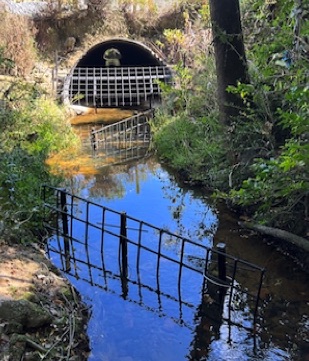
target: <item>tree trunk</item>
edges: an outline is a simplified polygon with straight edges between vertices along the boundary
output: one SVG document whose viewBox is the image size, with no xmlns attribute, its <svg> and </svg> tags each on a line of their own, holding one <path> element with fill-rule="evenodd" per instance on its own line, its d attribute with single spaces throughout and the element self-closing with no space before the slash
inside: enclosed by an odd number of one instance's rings
<svg viewBox="0 0 309 361">
<path fill-rule="evenodd" d="M 241 98 L 236 94 L 229 93 L 226 89 L 229 85 L 236 86 L 238 82 L 247 83 L 248 79 L 247 66 L 241 26 L 239 0 L 210 0 L 210 10 L 212 26 L 216 65 L 218 89 L 218 98 L 220 114 L 220 118 L 223 123 L 227 125 L 231 124 L 233 118 L 238 116 L 243 105 Z"/>
<path fill-rule="evenodd" d="M 268 235 L 273 237 L 281 239 L 292 244 L 296 246 L 300 249 L 306 252 L 309 252 L 309 240 L 305 238 L 298 236 L 287 231 L 276 228 L 266 226 L 249 222 L 239 222 L 240 225 L 245 228 L 256 231 L 262 234 Z"/>
</svg>

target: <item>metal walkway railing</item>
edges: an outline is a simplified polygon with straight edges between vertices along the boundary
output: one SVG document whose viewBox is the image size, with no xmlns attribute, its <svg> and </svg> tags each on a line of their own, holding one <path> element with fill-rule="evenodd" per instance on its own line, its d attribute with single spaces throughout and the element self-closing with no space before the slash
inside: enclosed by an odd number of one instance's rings
<svg viewBox="0 0 309 361">
<path fill-rule="evenodd" d="M 146 102 L 150 102 L 152 98 L 156 98 L 160 96 L 161 91 L 159 86 L 159 82 L 171 83 L 172 79 L 172 74 L 170 69 L 166 66 L 148 66 L 146 67 L 113 67 L 109 68 L 99 67 L 88 68 L 76 67 L 70 76 L 69 95 L 69 101 L 74 104 L 82 105 L 92 107 L 114 107 L 139 106 Z"/>
<path fill-rule="evenodd" d="M 63 189 L 45 186 L 44 193 L 46 219 L 45 228 L 55 236 L 54 241 L 47 248 L 49 254 L 58 255 L 64 271 L 95 286 L 120 295 L 127 300 L 137 303 L 155 312 L 164 313 L 164 299 L 177 303 L 178 316 L 173 316 L 174 321 L 186 325 L 190 323 L 185 317 L 188 309 L 193 309 L 201 317 L 206 317 L 215 321 L 226 320 L 231 323 L 250 329 L 254 328 L 257 321 L 260 295 L 265 269 L 227 254 L 224 244 L 218 244 L 216 248 L 210 248 L 200 243 L 162 229 L 143 221 L 72 194 Z M 250 308 L 252 317 L 251 324 L 241 324 L 237 312 L 245 303 Z M 144 304 L 144 292 L 151 293 L 158 306 Z M 201 299 L 198 309 L 192 300 L 192 294 L 199 295 Z M 151 283 L 145 273 L 150 274 Z M 165 244 L 172 245 L 173 251 Z M 166 283 L 167 273 L 169 281 Z M 172 285 L 170 278 L 174 280 Z"/>
<path fill-rule="evenodd" d="M 109 158 L 107 159 L 116 158 L 119 162 L 122 160 L 131 160 L 143 157 L 147 153 L 151 139 L 151 135 L 149 121 L 153 116 L 153 110 L 148 110 L 113 124 L 105 126 L 99 129 L 92 128 L 90 136 L 91 147 L 94 155 L 103 158 Z"/>
</svg>

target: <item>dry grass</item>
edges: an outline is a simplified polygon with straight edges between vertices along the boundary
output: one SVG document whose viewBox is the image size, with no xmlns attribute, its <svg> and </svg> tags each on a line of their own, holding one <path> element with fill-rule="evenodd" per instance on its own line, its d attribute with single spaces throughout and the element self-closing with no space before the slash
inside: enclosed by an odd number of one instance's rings
<svg viewBox="0 0 309 361">
<path fill-rule="evenodd" d="M 5 57 L 13 61 L 15 65 L 13 69 L 4 69 L 5 74 L 9 73 L 13 75 L 26 77 L 31 73 L 37 58 L 34 40 L 34 29 L 30 21 L 25 17 L 5 12 L 0 12 L 1 21 L 0 34 L 0 47 L 3 47 Z"/>
</svg>

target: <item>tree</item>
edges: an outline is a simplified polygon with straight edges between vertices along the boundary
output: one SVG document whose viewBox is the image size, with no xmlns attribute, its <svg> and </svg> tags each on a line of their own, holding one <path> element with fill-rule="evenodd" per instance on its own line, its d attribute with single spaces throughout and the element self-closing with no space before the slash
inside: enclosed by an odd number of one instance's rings
<svg viewBox="0 0 309 361">
<path fill-rule="evenodd" d="M 210 0 L 210 13 L 211 17 L 216 64 L 218 89 L 218 98 L 221 121 L 225 124 L 230 125 L 233 118 L 238 116 L 243 105 L 241 99 L 238 95 L 227 91 L 227 86 L 237 86 L 237 82 L 248 83 L 248 79 L 247 66 L 241 26 L 239 0 Z"/>
</svg>

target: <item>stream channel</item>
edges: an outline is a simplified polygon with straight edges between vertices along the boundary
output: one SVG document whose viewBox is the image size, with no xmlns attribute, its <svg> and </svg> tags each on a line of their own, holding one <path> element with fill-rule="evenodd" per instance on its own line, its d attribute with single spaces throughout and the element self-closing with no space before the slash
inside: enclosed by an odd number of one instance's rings
<svg viewBox="0 0 309 361">
<path fill-rule="evenodd" d="M 224 318 L 217 322 L 200 316 L 199 311 L 201 297 L 200 278 L 184 273 L 181 293 L 182 303 L 174 301 L 179 298 L 173 264 L 166 262 L 160 274 L 160 293 L 156 271 L 156 261 L 149 256 L 141 265 L 135 282 L 128 284 L 125 294 L 119 278 L 113 276 L 118 265 L 117 252 L 111 248 L 105 253 L 105 272 L 92 266 L 101 258 L 99 240 L 89 235 L 88 246 L 74 245 L 75 257 L 84 258 L 87 262 L 74 262 L 75 272 L 63 272 L 78 291 L 92 312 L 87 329 L 91 348 L 90 361 L 178 361 L 273 360 L 309 361 L 309 277 L 289 258 L 279 253 L 274 245 L 268 244 L 260 237 L 243 230 L 238 226 L 236 217 L 222 204 L 214 204 L 204 189 L 195 189 L 180 181 L 153 156 L 120 165 L 106 165 L 102 167 L 99 159 L 92 159 L 89 153 L 89 163 L 93 164 L 94 172 L 83 171 L 83 167 L 72 166 L 72 174 L 67 170 L 66 190 L 76 195 L 119 212 L 124 212 L 131 216 L 196 241 L 208 247 L 213 247 L 224 241 L 227 253 L 266 268 L 259 304 L 257 326 L 252 327 L 253 311 L 245 297 L 232 300 L 233 320 L 237 320 L 236 324 Z M 49 240 L 49 257 L 58 268 L 63 269 L 62 259 L 57 252 L 52 251 L 58 248 L 59 238 L 55 236 Z M 170 255 L 179 254 L 180 248 L 175 240 L 166 238 L 161 247 Z M 184 257 L 193 261 L 199 260 L 199 254 L 190 249 Z M 129 247 L 129 277 L 136 272 L 130 261 L 133 257 Z M 246 286 L 249 290 L 255 287 L 247 280 Z M 85 213 L 85 207 L 79 206 L 77 212 Z M 241 284 L 246 282 L 244 277 L 235 280 Z M 228 312 L 224 303 L 222 311 L 223 316 Z M 99 222 L 93 214 L 93 222 Z"/>
</svg>

